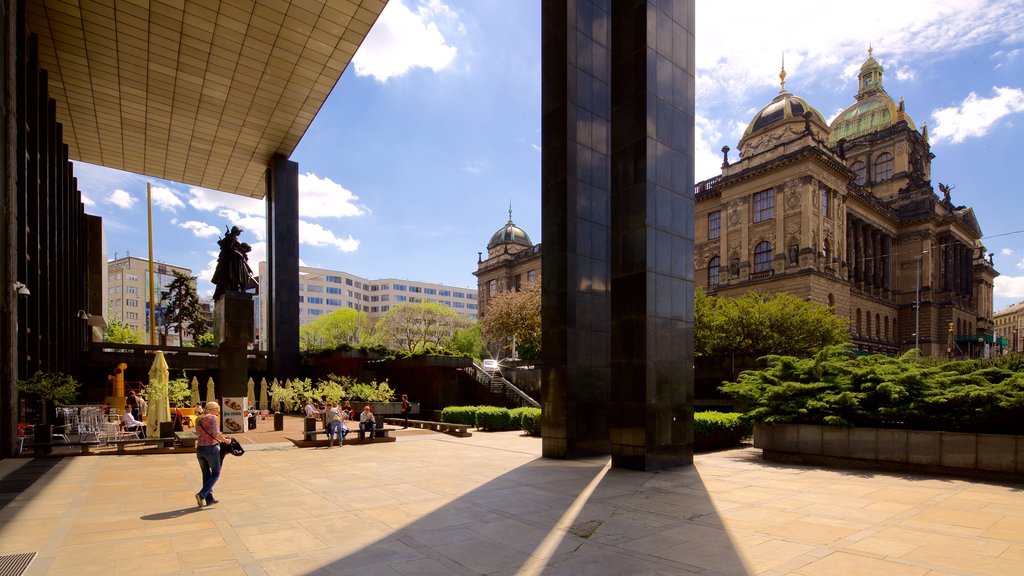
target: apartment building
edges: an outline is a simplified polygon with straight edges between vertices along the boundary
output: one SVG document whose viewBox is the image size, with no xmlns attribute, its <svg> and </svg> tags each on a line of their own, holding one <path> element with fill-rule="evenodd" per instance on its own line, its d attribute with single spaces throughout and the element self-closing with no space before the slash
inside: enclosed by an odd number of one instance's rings
<svg viewBox="0 0 1024 576">
<path fill-rule="evenodd" d="M 477 290 L 426 282 L 394 278 L 388 278 L 372 280 L 341 271 L 299 266 L 299 320 L 300 326 L 339 309 L 349 308 L 365 313 L 372 322 L 388 312 L 394 306 L 405 303 L 435 302 L 447 306 L 468 319 L 476 320 L 478 316 Z M 265 343 L 258 337 L 266 331 L 268 312 L 265 300 L 257 296 L 257 338 L 260 342 L 260 348 L 265 349 Z M 259 262 L 260 295 L 267 294 L 267 262 Z"/>
<path fill-rule="evenodd" d="M 107 319 L 118 319 L 135 331 L 143 335 L 149 334 L 149 259 L 126 256 L 107 261 Z M 173 272 L 177 271 L 192 277 L 191 269 L 161 262 L 154 262 L 154 282 L 156 298 L 159 304 L 161 294 L 174 279 Z M 177 345 L 181 342 L 176 334 L 169 334 L 167 345 Z M 143 342 L 149 342 L 145 337 Z"/>
</svg>

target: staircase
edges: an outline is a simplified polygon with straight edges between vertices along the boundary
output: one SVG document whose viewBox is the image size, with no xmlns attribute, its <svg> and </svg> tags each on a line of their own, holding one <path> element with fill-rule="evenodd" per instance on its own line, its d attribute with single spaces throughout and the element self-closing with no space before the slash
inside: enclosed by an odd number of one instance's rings
<svg viewBox="0 0 1024 576">
<path fill-rule="evenodd" d="M 475 363 L 471 366 L 463 369 L 482 385 L 488 388 L 490 392 L 504 396 L 510 403 L 522 407 L 540 407 L 539 402 L 535 400 L 513 384 L 507 380 L 498 373 L 490 374 L 479 365 Z"/>
</svg>

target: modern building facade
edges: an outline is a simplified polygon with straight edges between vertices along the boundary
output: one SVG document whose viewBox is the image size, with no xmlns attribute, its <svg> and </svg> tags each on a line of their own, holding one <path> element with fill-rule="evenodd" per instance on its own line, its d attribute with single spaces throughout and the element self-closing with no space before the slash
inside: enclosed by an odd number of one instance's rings
<svg viewBox="0 0 1024 576">
<path fill-rule="evenodd" d="M 613 467 L 649 469 L 692 462 L 693 436 L 693 249 L 694 61 L 694 0 L 636 1 L 580 0 L 542 2 L 542 202 L 544 253 L 542 265 L 543 371 L 542 406 L 543 454 L 548 457 L 570 458 L 611 452 Z"/>
<path fill-rule="evenodd" d="M 1024 335 L 1024 300 L 993 313 L 994 330 L 998 339 L 1005 341 L 1004 349 L 1008 352 L 1019 352 L 1024 350 L 1024 343 L 1021 339 Z"/>
<path fill-rule="evenodd" d="M 82 3 L 72 0 L 6 1 L 2 12 L 0 73 L 4 76 L 0 200 L 0 286 L 5 287 L 0 306 L 0 457 L 13 455 L 16 445 L 16 381 L 38 369 L 74 373 L 90 333 L 82 316 L 102 316 L 106 298 L 94 288 L 105 275 L 101 223 L 84 213 L 71 162 L 79 161 L 266 200 L 270 282 L 263 296 L 270 301 L 271 325 L 269 363 L 279 377 L 298 376 L 298 166 L 288 158 L 383 9 L 386 0 L 312 0 L 304 2 L 245 2 L 215 5 L 199 0 L 170 3 Z"/>
<path fill-rule="evenodd" d="M 751 292 L 786 292 L 833 307 L 836 313 L 849 318 L 853 342 L 862 351 L 894 353 L 918 347 L 927 355 L 941 357 L 978 352 L 959 349 L 956 343 L 992 338 L 992 290 L 996 273 L 981 241 L 982 232 L 971 208 L 954 204 L 948 187 L 939 183 L 940 199 L 931 183 L 931 154 L 926 127 L 918 131 L 902 100 L 897 103 L 886 93 L 882 80 L 883 68 L 870 52 L 859 73 L 855 101 L 829 124 L 811 104 L 786 90 L 784 69 L 779 94 L 753 117 L 739 143 L 739 158 L 731 162 L 725 146 L 721 175 L 695 185 L 695 265 L 697 286 L 713 295 L 730 296 Z"/>
<path fill-rule="evenodd" d="M 127 256 L 107 262 L 106 292 L 107 296 L 106 316 L 108 320 L 117 319 L 142 336 L 142 341 L 148 344 L 150 320 L 149 259 Z M 154 293 L 157 303 L 157 332 L 161 334 L 161 295 L 174 279 L 174 271 L 192 277 L 191 269 L 161 262 L 154 262 Z M 167 345 L 181 345 L 180 335 L 173 331 L 167 334 Z"/>
<path fill-rule="evenodd" d="M 342 271 L 305 267 L 299 267 L 299 293 L 298 316 L 300 326 L 308 323 L 339 309 L 353 309 L 364 313 L 371 322 L 385 315 L 394 306 L 406 303 L 434 302 L 450 307 L 461 316 L 474 321 L 478 316 L 477 290 L 440 284 L 393 278 L 371 280 Z M 258 334 L 264 334 L 268 328 L 267 310 L 261 297 L 259 303 Z M 261 295 L 265 283 L 266 262 L 259 262 Z M 260 349 L 264 349 L 265 342 L 258 338 Z"/>
<path fill-rule="evenodd" d="M 492 235 L 487 245 L 487 256 L 485 260 L 482 252 L 478 253 L 477 270 L 473 273 L 477 278 L 477 292 L 479 296 L 479 314 L 482 318 L 486 313 L 486 307 L 491 298 L 502 292 L 510 290 L 520 290 L 523 286 L 541 282 L 541 244 L 533 244 L 528 234 L 513 222 L 510 208 L 508 222 Z"/>
</svg>

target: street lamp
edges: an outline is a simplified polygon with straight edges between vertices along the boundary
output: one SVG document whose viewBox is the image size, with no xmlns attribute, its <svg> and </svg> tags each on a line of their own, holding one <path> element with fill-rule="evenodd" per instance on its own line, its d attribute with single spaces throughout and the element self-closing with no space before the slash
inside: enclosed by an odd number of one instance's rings
<svg viewBox="0 0 1024 576">
<path fill-rule="evenodd" d="M 916 257 L 917 265 L 915 297 L 915 349 L 917 349 L 920 355 L 920 295 L 921 273 L 923 255 L 929 252 L 925 249 L 921 254 Z"/>
</svg>

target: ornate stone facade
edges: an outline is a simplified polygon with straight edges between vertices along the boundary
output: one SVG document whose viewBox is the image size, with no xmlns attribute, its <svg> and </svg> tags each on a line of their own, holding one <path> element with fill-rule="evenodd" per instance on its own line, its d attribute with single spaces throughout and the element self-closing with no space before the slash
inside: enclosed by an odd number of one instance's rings
<svg viewBox="0 0 1024 576">
<path fill-rule="evenodd" d="M 972 354 L 954 342 L 992 333 L 992 283 L 997 274 L 981 242 L 982 232 L 971 208 L 953 205 L 947 185 L 939 184 L 943 199 L 935 193 L 930 178 L 931 153 L 926 128 L 918 132 L 902 101 L 895 103 L 882 86 L 882 66 L 870 55 L 860 70 L 857 100 L 829 125 L 816 109 L 785 89 L 785 71 L 779 95 L 753 118 L 739 144 L 740 158 L 730 164 L 726 147 L 721 175 L 695 185 L 695 276 L 697 284 L 712 295 L 733 296 L 749 292 L 786 292 L 834 307 L 835 312 L 848 318 L 854 344 L 863 351 L 894 353 L 918 346 L 931 356 Z"/>
<path fill-rule="evenodd" d="M 510 207 L 508 223 L 493 234 L 487 246 L 487 259 L 479 253 L 477 270 L 473 274 L 478 278 L 478 313 L 481 319 L 486 313 L 486 308 L 492 297 L 507 290 L 518 290 L 527 283 L 540 282 L 541 272 L 541 244 L 533 245 L 527 233 L 513 223 Z"/>
</svg>

